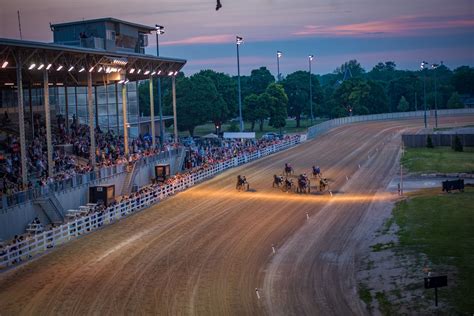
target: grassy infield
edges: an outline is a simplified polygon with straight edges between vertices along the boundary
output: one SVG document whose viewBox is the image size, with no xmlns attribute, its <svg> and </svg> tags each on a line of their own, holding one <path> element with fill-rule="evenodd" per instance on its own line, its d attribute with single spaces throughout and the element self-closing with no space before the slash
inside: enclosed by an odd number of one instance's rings
<svg viewBox="0 0 474 316">
<path fill-rule="evenodd" d="M 464 193 L 441 193 L 440 189 L 423 190 L 410 194 L 408 198 L 398 203 L 393 211 L 393 217 L 388 222 L 386 226 L 394 222 L 400 227 L 398 234 L 400 243 L 395 246 L 395 250 L 420 252 L 426 254 L 431 262 L 435 265 L 446 266 L 456 266 L 458 273 L 455 280 L 448 280 L 448 285 L 455 285 L 439 291 L 440 300 L 449 301 L 458 312 L 470 314 L 474 313 L 474 188 L 468 186 Z M 407 150 L 402 161 L 403 165 L 411 172 L 442 172 L 446 173 L 457 172 L 474 172 L 474 151 L 471 147 L 465 152 L 455 152 L 449 148 L 441 148 L 429 149 L 420 148 Z M 396 314 L 395 310 L 382 293 L 377 293 L 376 297 L 383 315 Z M 369 303 L 373 300 L 368 288 L 361 285 L 359 289 L 360 298 Z M 372 251 L 378 250 L 374 245 Z"/>
</svg>

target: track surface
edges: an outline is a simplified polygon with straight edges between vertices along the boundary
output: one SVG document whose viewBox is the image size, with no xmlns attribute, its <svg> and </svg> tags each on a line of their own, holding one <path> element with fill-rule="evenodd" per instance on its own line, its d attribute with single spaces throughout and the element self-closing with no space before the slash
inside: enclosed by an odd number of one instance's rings
<svg viewBox="0 0 474 316">
<path fill-rule="evenodd" d="M 374 200 L 393 199 L 389 194 L 375 195 L 378 190 L 385 188 L 396 168 L 400 145 L 399 131 L 421 126 L 421 120 L 356 124 L 338 128 L 323 136 L 295 148 L 229 171 L 129 218 L 65 245 L 45 256 L 0 275 L 0 315 L 37 314 L 82 315 L 89 314 L 119 315 L 124 314 L 194 315 L 345 315 L 366 313 L 357 296 L 354 272 L 359 242 L 366 230 L 367 211 Z M 311 164 L 319 164 L 325 176 L 330 179 L 334 195 L 315 193 L 308 195 L 287 194 L 271 187 L 273 174 L 281 173 L 284 162 L 291 162 L 298 173 L 310 173 Z M 237 193 L 234 187 L 237 174 L 245 174 L 254 191 Z M 442 118 L 442 122 L 472 122 L 474 117 Z M 261 297 L 258 301 L 255 292 L 257 286 Z M 277 249 L 276 255 L 272 254 L 272 244 Z"/>
</svg>

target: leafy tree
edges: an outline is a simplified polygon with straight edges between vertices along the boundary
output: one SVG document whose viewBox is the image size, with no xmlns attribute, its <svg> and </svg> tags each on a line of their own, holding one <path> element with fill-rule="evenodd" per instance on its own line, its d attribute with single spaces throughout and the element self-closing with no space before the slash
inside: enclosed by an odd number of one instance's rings
<svg viewBox="0 0 474 316">
<path fill-rule="evenodd" d="M 409 110 L 409 104 L 405 98 L 406 97 L 402 96 L 399 101 L 399 103 L 397 109 L 400 112 L 405 112 Z"/>
<path fill-rule="evenodd" d="M 297 71 L 288 75 L 282 82 L 283 86 L 288 97 L 288 112 L 290 116 L 295 116 L 297 127 L 300 127 L 301 115 L 304 114 L 310 114 L 311 112 L 309 104 L 309 72 L 303 71 Z M 318 114 L 321 110 L 317 103 L 321 104 L 323 99 L 323 93 L 316 75 L 312 75 L 311 79 L 312 83 L 312 98 L 313 114 Z"/>
<path fill-rule="evenodd" d="M 225 103 L 219 94 L 212 80 L 205 76 L 199 74 L 195 74 L 189 78 L 182 78 L 176 81 L 176 98 L 177 106 L 178 128 L 181 131 L 189 131 L 190 135 L 194 137 L 194 128 L 199 125 L 203 124 L 210 120 L 214 121 L 220 118 L 225 108 Z M 165 98 L 166 104 L 166 108 L 167 113 L 172 113 L 172 104 L 171 95 L 169 92 Z"/>
<path fill-rule="evenodd" d="M 461 101 L 459 94 L 457 92 L 453 92 L 447 103 L 447 106 L 449 109 L 464 108 L 464 104 Z"/>
<path fill-rule="evenodd" d="M 266 93 L 263 93 L 258 96 L 257 105 L 255 113 L 255 116 L 259 123 L 259 129 L 262 133 L 263 130 L 264 120 L 269 117 L 271 108 L 276 101 L 274 97 L 265 92 Z"/>
<path fill-rule="evenodd" d="M 212 70 L 204 70 L 197 73 L 207 77 L 212 80 L 218 92 L 222 98 L 225 103 L 225 107 L 222 112 L 222 116 L 220 119 L 221 122 L 224 122 L 231 118 L 238 116 L 237 91 L 237 83 L 234 79 L 227 75 L 223 73 L 216 72 Z"/>
<path fill-rule="evenodd" d="M 288 98 L 282 85 L 273 83 L 267 87 L 266 92 L 269 95 L 273 98 L 273 102 L 269 110 L 270 114 L 270 120 L 269 125 L 279 129 L 283 128 L 286 124 L 286 120 L 288 116 L 287 111 L 288 102 Z"/>
<path fill-rule="evenodd" d="M 239 132 L 239 126 L 238 126 L 236 121 L 234 120 L 232 120 L 230 125 L 227 130 L 229 132 Z"/>
<path fill-rule="evenodd" d="M 269 84 L 275 82 L 275 79 L 268 69 L 265 67 L 260 67 L 259 69 L 255 69 L 251 71 L 250 79 L 251 93 L 259 94 L 264 93 Z"/>
<path fill-rule="evenodd" d="M 243 116 L 244 120 L 245 120 L 251 123 L 251 129 L 252 133 L 254 131 L 255 123 L 258 119 L 257 115 L 258 101 L 259 96 L 255 94 L 251 94 L 245 98 L 244 101 Z"/>
<path fill-rule="evenodd" d="M 455 69 L 452 78 L 452 84 L 455 90 L 460 94 L 474 94 L 474 68 L 467 66 L 462 66 Z"/>
<path fill-rule="evenodd" d="M 357 60 L 348 60 L 350 61 L 346 62 L 339 67 L 334 71 L 334 73 L 339 74 L 340 79 L 342 79 L 343 78 L 347 68 L 348 72 L 349 71 L 352 78 L 361 78 L 365 74 L 365 70 L 360 64 Z"/>
</svg>

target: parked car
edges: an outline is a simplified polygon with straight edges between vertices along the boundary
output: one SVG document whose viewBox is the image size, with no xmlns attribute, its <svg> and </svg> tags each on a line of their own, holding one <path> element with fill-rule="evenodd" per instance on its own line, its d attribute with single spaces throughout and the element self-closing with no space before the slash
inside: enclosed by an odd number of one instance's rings
<svg viewBox="0 0 474 316">
<path fill-rule="evenodd" d="M 281 135 L 278 134 L 273 132 L 269 132 L 265 133 L 262 137 L 262 139 L 271 140 L 276 140 L 281 139 Z"/>
</svg>

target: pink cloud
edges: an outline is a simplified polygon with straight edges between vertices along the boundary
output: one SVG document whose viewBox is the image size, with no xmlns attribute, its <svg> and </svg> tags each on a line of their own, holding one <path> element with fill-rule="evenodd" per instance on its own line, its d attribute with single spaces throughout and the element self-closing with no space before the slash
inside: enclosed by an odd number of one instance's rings
<svg viewBox="0 0 474 316">
<path fill-rule="evenodd" d="M 303 30 L 295 32 L 294 35 L 305 36 L 317 35 L 324 36 L 362 36 L 382 34 L 387 35 L 407 35 L 414 34 L 418 31 L 434 29 L 443 29 L 466 28 L 474 27 L 474 20 L 464 18 L 458 19 L 453 18 L 449 19 L 445 19 L 440 17 L 427 17 L 403 16 L 392 19 L 342 25 L 333 26 L 309 25 L 304 26 Z"/>
<path fill-rule="evenodd" d="M 230 43 L 235 40 L 235 35 L 227 34 L 222 34 L 220 35 L 208 35 L 191 37 L 179 40 L 170 41 L 166 41 L 160 42 L 160 45 L 185 45 L 208 44 L 213 44 Z"/>
</svg>

